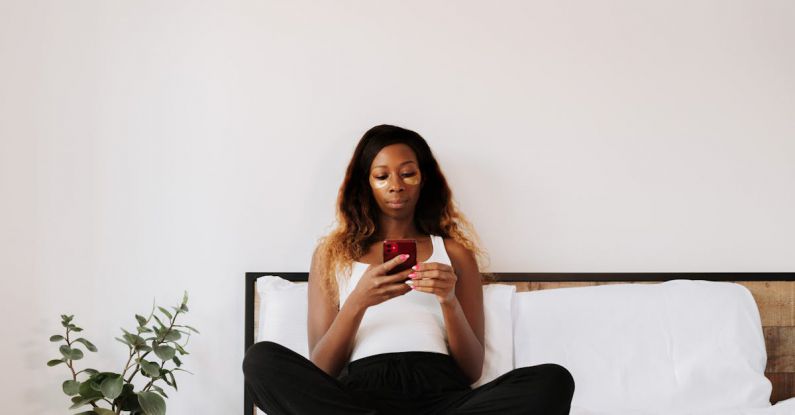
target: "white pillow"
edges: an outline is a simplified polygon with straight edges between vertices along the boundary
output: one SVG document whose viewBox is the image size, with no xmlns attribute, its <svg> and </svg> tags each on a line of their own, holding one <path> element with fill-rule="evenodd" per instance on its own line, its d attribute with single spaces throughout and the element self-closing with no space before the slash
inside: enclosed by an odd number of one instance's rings
<svg viewBox="0 0 795 415">
<path fill-rule="evenodd" d="M 270 341 L 280 344 L 300 354 L 308 359 L 307 306 L 308 286 L 306 282 L 295 283 L 276 276 L 269 275 L 258 278 L 256 284 L 256 291 L 260 298 L 257 331 L 255 342 Z"/>
<path fill-rule="evenodd" d="M 565 366 L 574 376 L 575 388 L 572 406 L 605 413 L 636 411 L 664 414 L 680 414 L 729 408 L 762 408 L 770 406 L 771 383 L 764 375 L 767 357 L 758 309 L 750 292 L 742 285 L 726 282 L 673 280 L 654 284 L 625 284 L 553 289 L 519 293 L 515 295 L 514 321 L 515 365 L 520 368 L 550 362 Z"/>
<path fill-rule="evenodd" d="M 489 284 L 483 286 L 484 318 L 484 344 L 485 352 L 483 368 L 481 378 L 470 386 L 474 388 L 486 383 L 513 369 L 513 347 L 512 306 L 516 287 L 512 285 L 500 284 Z"/>
<path fill-rule="evenodd" d="M 256 342 L 270 340 L 292 349 L 308 359 L 307 309 L 307 282 L 296 283 L 270 275 L 257 278 L 256 291 L 260 298 Z M 490 284 L 483 287 L 484 303 L 485 354 L 482 377 L 471 386 L 475 387 L 488 382 L 513 369 L 513 353 L 512 302 L 516 286 L 501 284 Z"/>
</svg>

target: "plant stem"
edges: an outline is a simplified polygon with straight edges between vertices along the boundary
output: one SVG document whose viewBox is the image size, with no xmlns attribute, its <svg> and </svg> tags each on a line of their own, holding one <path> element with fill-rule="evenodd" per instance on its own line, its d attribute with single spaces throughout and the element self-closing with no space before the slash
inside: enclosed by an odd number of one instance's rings
<svg viewBox="0 0 795 415">
<path fill-rule="evenodd" d="M 73 360 L 68 358 L 66 363 L 72 372 L 73 380 L 76 381 L 76 373 L 74 369 Z M 69 338 L 69 333 L 70 331 L 68 327 L 66 329 L 66 337 L 67 345 L 71 350 L 71 342 Z"/>
<path fill-rule="evenodd" d="M 175 323 L 177 317 L 180 311 L 176 311 L 171 320 L 168 328 L 162 333 L 168 333 L 173 327 Z M 126 383 L 131 383 L 132 378 L 139 372 L 140 368 L 140 364 L 138 362 L 135 370 L 126 381 Z M 155 339 L 153 343 L 153 347 L 162 343 L 162 340 Z M 146 357 L 151 351 L 147 351 L 142 357 L 139 353 L 138 361 Z"/>
</svg>

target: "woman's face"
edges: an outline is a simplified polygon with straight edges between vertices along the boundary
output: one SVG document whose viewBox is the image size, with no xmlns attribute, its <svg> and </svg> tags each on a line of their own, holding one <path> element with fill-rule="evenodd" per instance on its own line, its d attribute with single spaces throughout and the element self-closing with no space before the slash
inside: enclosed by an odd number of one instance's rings
<svg viewBox="0 0 795 415">
<path fill-rule="evenodd" d="M 393 144 L 383 148 L 373 160 L 370 170 L 369 181 L 374 197 L 382 212 L 390 216 L 409 217 L 413 216 L 414 210 L 420 194 L 422 179 L 416 156 L 411 148 L 404 144 Z"/>
</svg>

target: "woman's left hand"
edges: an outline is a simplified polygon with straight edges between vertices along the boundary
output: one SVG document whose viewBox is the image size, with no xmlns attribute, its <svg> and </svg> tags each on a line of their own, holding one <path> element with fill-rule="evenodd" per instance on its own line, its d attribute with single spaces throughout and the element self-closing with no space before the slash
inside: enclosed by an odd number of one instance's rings
<svg viewBox="0 0 795 415">
<path fill-rule="evenodd" d="M 455 289 L 457 277 L 453 269 L 450 265 L 434 262 L 419 263 L 414 267 L 412 267 L 415 271 L 407 276 L 412 279 L 406 282 L 411 285 L 413 290 L 418 291 L 435 294 L 442 305 L 452 303 L 456 300 Z"/>
</svg>

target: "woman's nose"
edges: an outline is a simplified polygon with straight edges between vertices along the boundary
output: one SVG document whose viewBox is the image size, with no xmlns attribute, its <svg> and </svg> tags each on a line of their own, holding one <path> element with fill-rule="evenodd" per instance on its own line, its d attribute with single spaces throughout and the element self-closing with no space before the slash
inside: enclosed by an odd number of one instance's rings
<svg viewBox="0 0 795 415">
<path fill-rule="evenodd" d="M 393 177 L 395 178 L 390 178 L 389 187 L 391 191 L 399 191 L 404 189 L 404 185 L 401 178 L 397 177 Z"/>
</svg>

